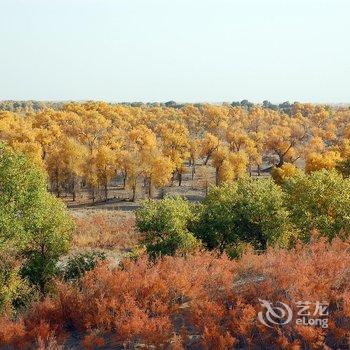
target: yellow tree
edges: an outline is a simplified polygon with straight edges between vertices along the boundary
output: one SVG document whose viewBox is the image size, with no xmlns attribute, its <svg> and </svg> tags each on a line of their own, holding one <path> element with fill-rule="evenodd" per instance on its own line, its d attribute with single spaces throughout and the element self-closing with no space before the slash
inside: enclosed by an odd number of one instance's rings
<svg viewBox="0 0 350 350">
<path fill-rule="evenodd" d="M 94 149 L 99 145 L 101 141 L 109 131 L 112 122 L 99 113 L 95 111 L 86 111 L 80 118 L 74 126 L 74 131 L 79 141 L 87 146 L 92 155 Z"/>
<path fill-rule="evenodd" d="M 249 137 L 245 130 L 232 128 L 228 128 L 226 132 L 226 141 L 228 142 L 230 150 L 233 152 L 237 152 L 247 146 L 247 145 L 250 141 Z"/>
<path fill-rule="evenodd" d="M 189 151 L 190 155 L 189 164 L 192 169 L 191 174 L 192 179 L 193 181 L 196 171 L 196 161 L 198 158 L 200 154 L 201 140 L 196 138 L 189 141 Z"/>
<path fill-rule="evenodd" d="M 78 182 L 81 177 L 84 173 L 84 168 L 87 158 L 87 151 L 86 146 L 82 145 L 72 138 L 63 136 L 58 139 L 52 141 L 51 145 L 47 148 L 46 155 L 46 167 L 49 177 L 52 189 L 56 192 L 57 196 L 60 196 L 62 189 L 68 190 L 72 195 L 74 201 L 76 198 L 76 194 Z"/>
<path fill-rule="evenodd" d="M 37 164 L 43 168 L 42 153 L 42 149 L 40 145 L 36 140 L 36 135 L 35 131 L 32 126 L 31 121 L 28 117 L 28 119 L 16 114 L 8 112 L 0 112 L 0 139 L 5 142 L 11 147 L 15 150 L 21 152 L 25 154 Z"/>
<path fill-rule="evenodd" d="M 213 154 L 213 165 L 216 171 L 216 183 L 217 185 L 223 182 L 231 181 L 238 178 L 245 176 L 246 174 L 248 163 L 248 158 L 244 151 L 234 152 L 230 152 L 228 148 L 221 145 Z"/>
<path fill-rule="evenodd" d="M 229 119 L 230 111 L 230 107 L 226 106 L 222 106 L 212 105 L 207 104 L 202 107 L 203 121 L 206 129 L 216 136 L 220 138 L 223 136 L 224 132 L 227 128 Z"/>
<path fill-rule="evenodd" d="M 134 128 L 129 132 L 127 149 L 124 153 L 124 168 L 127 174 L 127 182 L 132 190 L 132 201 L 136 200 L 138 184 L 142 177 L 146 180 L 148 187 L 148 195 L 153 197 L 153 191 L 154 187 L 163 186 L 168 181 L 173 170 L 173 165 L 169 158 L 163 156 L 159 151 L 156 136 L 153 131 L 144 125 L 141 125 Z"/>
<path fill-rule="evenodd" d="M 173 164 L 169 158 L 165 156 L 160 154 L 156 151 L 150 155 L 149 159 L 144 169 L 144 174 L 146 179 L 148 183 L 148 195 L 151 199 L 154 195 L 154 188 L 164 187 L 169 181 L 174 170 Z"/>
<path fill-rule="evenodd" d="M 117 170 L 117 164 L 116 151 L 106 145 L 101 145 L 94 149 L 89 158 L 89 163 L 90 173 L 91 171 L 95 174 L 90 175 L 92 182 L 90 183 L 94 193 L 96 185 L 103 188 L 105 202 L 108 200 L 108 185 L 113 176 L 116 176 Z M 93 192 L 93 200 L 96 198 Z"/>
<path fill-rule="evenodd" d="M 201 142 L 201 151 L 200 153 L 202 157 L 205 157 L 204 164 L 207 165 L 207 164 L 213 153 L 213 152 L 217 150 L 220 144 L 220 140 L 214 135 L 208 132 L 207 132 Z"/>
<path fill-rule="evenodd" d="M 157 130 L 161 140 L 161 145 L 162 153 L 170 159 L 174 165 L 175 172 L 178 176 L 179 186 L 181 186 L 182 180 L 182 175 L 185 169 L 184 164 L 185 160 L 189 159 L 190 153 L 189 133 L 185 125 L 179 123 L 174 121 L 171 121 L 159 124 Z"/>
<path fill-rule="evenodd" d="M 265 135 L 265 146 L 267 151 L 271 153 L 272 157 L 277 157 L 277 167 L 281 167 L 284 163 L 286 161 L 293 163 L 301 157 L 303 141 L 306 141 L 307 133 L 307 128 L 305 124 L 305 120 L 301 117 L 297 117 L 291 118 L 287 116 L 281 116 L 278 124 L 272 126 L 270 130 Z"/>
<path fill-rule="evenodd" d="M 335 168 L 338 163 L 338 162 L 342 160 L 340 153 L 337 151 L 329 150 L 322 153 L 320 153 L 312 152 L 307 155 L 305 167 L 305 171 L 308 173 L 319 170 L 324 169 L 330 170 Z"/>
</svg>

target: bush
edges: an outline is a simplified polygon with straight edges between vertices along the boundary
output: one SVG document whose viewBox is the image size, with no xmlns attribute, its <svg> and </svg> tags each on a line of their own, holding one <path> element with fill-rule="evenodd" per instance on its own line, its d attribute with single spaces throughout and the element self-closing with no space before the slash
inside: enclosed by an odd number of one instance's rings
<svg viewBox="0 0 350 350">
<path fill-rule="evenodd" d="M 77 254 L 68 260 L 63 272 L 63 276 L 65 280 L 71 280 L 81 278 L 87 271 L 91 271 L 96 267 L 98 263 L 106 259 L 106 254 L 102 252 L 94 251 L 90 252 L 84 252 Z"/>
<path fill-rule="evenodd" d="M 4 313 L 11 314 L 14 310 L 25 306 L 30 303 L 30 301 L 34 300 L 33 290 L 31 289 L 26 280 L 22 279 L 20 274 L 21 268 L 21 263 L 15 260 L 12 254 L 13 252 L 7 251 L 9 252 L 2 252 L 0 259 L 0 311 L 3 311 Z"/>
<path fill-rule="evenodd" d="M 305 241 L 310 240 L 310 232 L 315 229 L 325 236 L 331 239 L 337 234 L 341 232 L 347 236 L 350 231 L 350 180 L 341 178 L 343 177 L 334 171 L 321 170 L 312 173 L 308 175 L 304 175 L 292 178 L 285 184 L 286 198 L 285 203 L 291 214 L 291 218 L 293 222 L 299 229 L 302 233 L 301 238 Z"/>
<path fill-rule="evenodd" d="M 166 256 L 152 263 L 144 257 L 135 262 L 125 262 L 121 268 L 112 269 L 106 264 L 84 275 L 79 285 L 70 283 L 60 284 L 56 295 L 34 305 L 16 322 L 5 318 L 0 320 L 0 346 L 11 345 L 15 348 L 20 348 L 19 344 L 27 344 L 28 349 L 33 348 L 33 341 L 40 338 L 44 342 L 56 339 L 60 345 L 74 333 L 75 347 L 95 348 L 107 343 L 109 348 L 135 348 L 142 343 L 144 348 L 201 349 L 332 349 L 348 349 L 350 307 L 349 280 L 350 242 L 336 239 L 329 243 L 324 239 L 309 245 L 298 244 L 290 250 L 269 248 L 264 254 L 246 253 L 238 260 L 230 260 L 225 256 L 217 256 L 207 252 L 183 257 Z M 295 325 L 294 321 L 285 325 L 273 325 L 269 328 L 260 323 L 257 316 L 261 308 L 259 298 L 273 303 L 284 302 L 292 308 L 294 315 L 300 310 L 297 306 L 298 301 L 308 301 L 313 304 L 318 301 L 329 302 L 328 328 Z"/>
<path fill-rule="evenodd" d="M 208 249 L 219 248 L 222 252 L 226 249 L 232 250 L 235 246 L 245 242 L 252 244 L 253 247 L 260 250 L 266 248 L 268 244 L 279 243 L 287 243 L 290 224 L 287 211 L 284 206 L 282 190 L 270 179 L 255 180 L 249 179 L 241 179 L 232 184 L 225 184 L 219 187 L 213 187 L 204 201 L 198 222 L 193 227 L 197 237 L 201 239 Z"/>
<path fill-rule="evenodd" d="M 152 256 L 156 256 L 160 254 L 167 255 L 172 255 L 176 252 L 188 252 L 198 246 L 198 242 L 188 229 L 189 224 L 193 217 L 191 207 L 187 200 L 178 197 L 168 197 L 158 201 L 154 200 L 150 200 L 143 202 L 141 207 L 136 213 L 136 224 L 139 230 L 145 234 L 145 242 L 148 253 Z"/>
</svg>

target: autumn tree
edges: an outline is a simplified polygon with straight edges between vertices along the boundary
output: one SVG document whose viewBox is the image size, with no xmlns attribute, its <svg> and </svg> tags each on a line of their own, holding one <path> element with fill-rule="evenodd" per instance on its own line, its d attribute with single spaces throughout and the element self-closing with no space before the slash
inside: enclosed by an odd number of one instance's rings
<svg viewBox="0 0 350 350">
<path fill-rule="evenodd" d="M 204 158 L 205 157 L 204 163 L 206 166 L 209 160 L 212 156 L 214 151 L 217 150 L 220 144 L 220 140 L 214 135 L 209 132 L 207 132 L 203 138 L 201 144 L 201 154 Z"/>
<path fill-rule="evenodd" d="M 88 181 L 92 186 L 94 188 L 101 186 L 103 187 L 104 197 L 105 201 L 109 200 L 108 199 L 108 185 L 111 179 L 116 176 L 117 170 L 117 156 L 116 152 L 108 146 L 104 145 L 100 145 L 94 150 L 91 155 L 89 160 L 88 167 L 85 171 L 94 170 L 88 177 Z"/>
<path fill-rule="evenodd" d="M 335 168 L 337 164 L 341 159 L 340 153 L 336 151 L 333 151 L 329 150 L 321 153 L 317 153 L 313 152 L 308 154 L 306 158 L 305 170 L 308 174 L 309 173 L 313 171 L 322 170 L 322 169 L 331 170 Z"/>
<path fill-rule="evenodd" d="M 136 200 L 136 191 L 139 180 L 143 177 L 146 181 L 148 185 L 148 196 L 152 198 L 154 187 L 161 187 L 167 184 L 169 181 L 174 169 L 174 164 L 169 156 L 162 154 L 158 145 L 155 133 L 150 129 L 145 126 L 140 126 L 132 129 L 129 134 L 127 151 L 124 154 L 124 167 L 127 174 L 127 180 L 131 187 L 133 192 L 132 200 Z"/>
<path fill-rule="evenodd" d="M 169 158 L 172 162 L 174 166 L 178 179 L 179 187 L 182 183 L 182 176 L 185 170 L 184 162 L 190 158 L 190 153 L 189 134 L 187 128 L 183 125 L 176 122 L 169 121 L 161 124 L 157 126 L 157 131 L 161 139 L 161 143 L 162 153 Z"/>
<path fill-rule="evenodd" d="M 244 152 L 230 152 L 228 148 L 224 147 L 219 147 L 213 154 L 213 159 L 212 163 L 216 170 L 216 183 L 217 185 L 223 182 L 231 181 L 235 179 L 243 177 L 246 173 L 248 162 L 248 158 Z"/>
<path fill-rule="evenodd" d="M 201 140 L 196 138 L 191 140 L 190 139 L 189 148 L 189 153 L 190 155 L 189 160 L 189 164 L 191 167 L 191 175 L 193 181 L 196 171 L 196 162 L 199 157 L 200 153 L 200 150 Z"/>
<path fill-rule="evenodd" d="M 157 152 L 153 153 L 155 154 L 151 154 L 149 159 L 145 167 L 144 171 L 145 177 L 148 183 L 148 195 L 151 199 L 154 195 L 154 188 L 158 188 L 163 187 L 168 183 L 171 177 L 173 172 L 174 166 L 169 158 Z"/>
<path fill-rule="evenodd" d="M 224 131 L 227 127 L 229 118 L 230 107 L 226 106 L 221 106 L 205 104 L 202 109 L 203 119 L 207 132 L 208 131 L 220 139 L 223 135 Z"/>
<path fill-rule="evenodd" d="M 285 116 L 281 116 L 279 121 L 277 124 L 272 126 L 270 130 L 266 132 L 265 136 L 266 148 L 272 155 L 277 157 L 277 167 L 281 167 L 284 163 L 286 161 L 293 163 L 301 157 L 301 150 L 300 148 L 307 135 L 306 130 L 305 120 L 300 116 L 292 118 Z"/>
<path fill-rule="evenodd" d="M 38 165 L 42 167 L 43 166 L 42 155 L 42 150 L 41 145 L 37 142 L 36 137 L 36 133 L 29 118 L 27 119 L 22 116 L 7 112 L 0 112 L 0 140 L 8 145 L 13 149 L 23 153 L 27 155 L 33 161 Z"/>
<path fill-rule="evenodd" d="M 73 196 L 73 202 L 76 198 L 76 194 L 79 181 L 79 178 L 83 176 L 88 154 L 86 147 L 79 143 L 74 139 L 70 137 L 60 137 L 59 139 L 53 140 L 50 145 L 46 147 L 46 168 L 48 172 L 50 181 L 53 189 L 59 198 L 62 188 L 66 188 Z"/>
</svg>

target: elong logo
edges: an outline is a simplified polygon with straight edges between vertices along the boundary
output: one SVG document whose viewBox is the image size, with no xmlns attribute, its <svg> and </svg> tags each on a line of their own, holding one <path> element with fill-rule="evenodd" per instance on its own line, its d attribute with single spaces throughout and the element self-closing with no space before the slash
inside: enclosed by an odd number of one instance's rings
<svg viewBox="0 0 350 350">
<path fill-rule="evenodd" d="M 259 299 L 260 303 L 265 309 L 258 313 L 258 318 L 261 323 L 270 328 L 274 325 L 283 325 L 287 324 L 292 321 L 293 314 L 292 309 L 286 304 L 282 302 L 278 302 L 279 306 L 275 306 L 270 302 L 266 300 Z"/>
<path fill-rule="evenodd" d="M 313 326 L 327 328 L 328 326 L 328 320 L 327 316 L 329 315 L 328 309 L 329 303 L 317 301 L 314 303 L 307 301 L 296 301 L 296 307 L 299 308 L 295 322 L 296 325 Z M 285 303 L 281 302 L 277 302 L 275 305 L 269 301 L 261 299 L 258 300 L 263 308 L 263 310 L 258 313 L 258 320 L 264 325 L 270 328 L 277 325 L 282 326 L 291 322 L 293 318 L 293 312 L 291 307 Z M 313 304 L 315 305 L 313 314 L 310 310 Z"/>
</svg>

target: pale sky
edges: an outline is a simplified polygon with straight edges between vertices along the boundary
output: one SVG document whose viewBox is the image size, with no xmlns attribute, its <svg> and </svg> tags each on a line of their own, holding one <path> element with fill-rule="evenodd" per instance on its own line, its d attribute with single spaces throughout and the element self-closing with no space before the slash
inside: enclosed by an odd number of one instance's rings
<svg viewBox="0 0 350 350">
<path fill-rule="evenodd" d="M 350 0 L 0 0 L 0 99 L 70 100 L 143 101 L 211 102 L 232 101 L 248 99 L 258 103 L 266 99 L 274 102 L 291 101 L 337 103 L 350 103 Z"/>
</svg>

